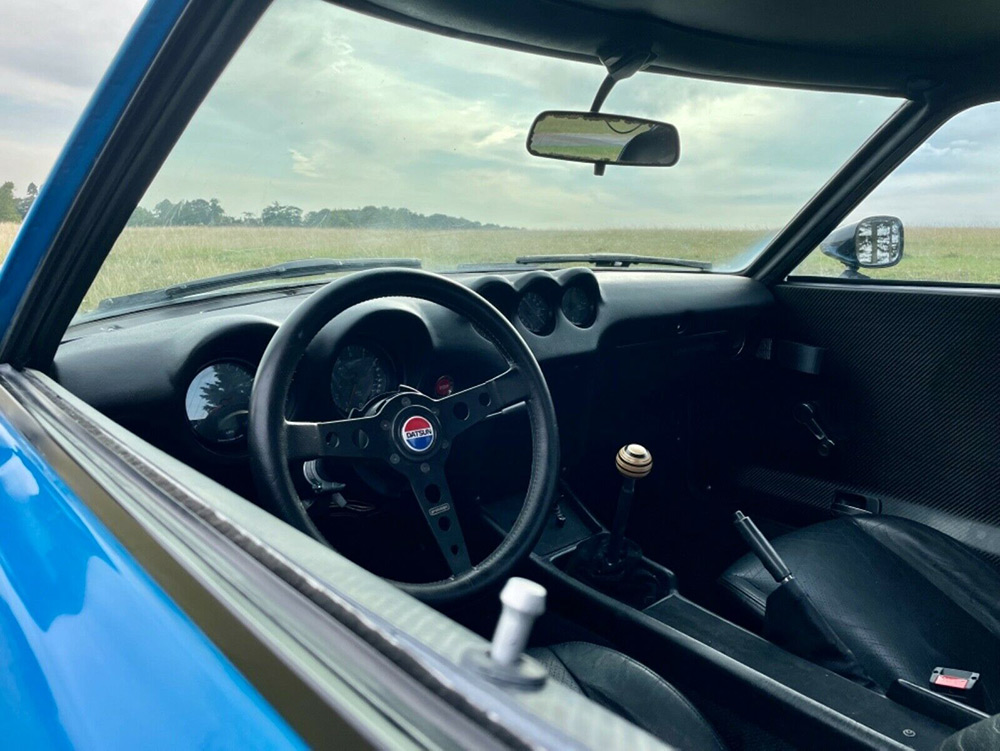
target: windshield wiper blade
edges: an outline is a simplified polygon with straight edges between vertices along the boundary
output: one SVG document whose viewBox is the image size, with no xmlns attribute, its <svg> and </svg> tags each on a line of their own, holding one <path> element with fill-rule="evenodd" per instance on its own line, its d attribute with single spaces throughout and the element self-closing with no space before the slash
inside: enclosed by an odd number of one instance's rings
<svg viewBox="0 0 1000 751">
<path fill-rule="evenodd" d="M 523 266 L 520 262 L 502 261 L 500 262 L 484 262 L 462 263 L 458 264 L 455 268 L 456 272 L 464 273 L 485 272 L 498 272 L 511 271 L 524 272 Z"/>
<path fill-rule="evenodd" d="M 355 259 L 307 259 L 290 261 L 256 269 L 234 272 L 176 284 L 164 288 L 108 298 L 98 302 L 97 312 L 150 305 L 221 289 L 261 281 L 300 278 L 338 272 L 389 267 L 421 268 L 421 260 L 413 258 L 359 258 Z"/>
<path fill-rule="evenodd" d="M 633 265 L 662 265 L 703 270 L 711 270 L 712 262 L 695 260 L 631 254 L 601 253 L 585 253 L 580 254 L 530 255 L 516 258 L 516 263 L 524 265 L 541 265 L 555 263 L 591 263 L 598 267 L 624 268 Z"/>
</svg>

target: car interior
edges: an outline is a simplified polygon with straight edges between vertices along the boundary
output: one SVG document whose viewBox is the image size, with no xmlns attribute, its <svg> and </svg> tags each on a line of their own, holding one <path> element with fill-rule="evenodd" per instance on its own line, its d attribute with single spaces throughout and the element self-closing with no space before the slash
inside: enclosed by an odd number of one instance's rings
<svg viewBox="0 0 1000 751">
<path fill-rule="evenodd" d="M 489 639 L 498 620 L 500 587 L 514 574 L 542 584 L 548 592 L 547 610 L 536 622 L 528 651 L 555 680 L 603 705 L 666 743 L 684 749 L 941 747 L 971 740 L 1000 713 L 1000 443 L 997 439 L 1000 296 L 983 286 L 878 283 L 857 270 L 901 261 L 903 228 L 884 216 L 860 224 L 822 252 L 853 261 L 842 279 L 797 274 L 795 268 L 901 158 L 951 115 L 994 94 L 997 16 L 985 2 L 943 12 L 937 3 L 757 4 L 524 0 L 498 4 L 453 0 L 351 0 L 346 6 L 396 23 L 523 51 L 605 64 L 609 89 L 634 70 L 898 96 L 908 100 L 882 135 L 874 135 L 751 266 L 736 274 L 610 258 L 474 266 L 440 275 L 395 266 L 347 273 L 333 282 L 244 288 L 238 294 L 177 296 L 135 310 L 80 319 L 69 327 L 45 372 L 64 389 L 135 435 Z M 655 165 L 677 161 L 676 134 L 653 126 L 624 160 Z M 891 261 L 862 260 L 860 237 L 883 233 L 899 240 Z M 528 151 L 547 156 L 541 115 Z M 908 127 L 919 107 L 939 113 Z"/>
</svg>

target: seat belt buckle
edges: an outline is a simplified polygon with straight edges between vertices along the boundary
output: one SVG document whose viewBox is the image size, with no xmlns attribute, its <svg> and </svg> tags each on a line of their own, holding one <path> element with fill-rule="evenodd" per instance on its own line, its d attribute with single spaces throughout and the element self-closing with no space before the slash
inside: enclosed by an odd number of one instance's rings
<svg viewBox="0 0 1000 751">
<path fill-rule="evenodd" d="M 932 690 L 968 702 L 975 694 L 974 690 L 981 674 L 976 672 L 940 667 L 935 667 L 929 679 Z"/>
</svg>

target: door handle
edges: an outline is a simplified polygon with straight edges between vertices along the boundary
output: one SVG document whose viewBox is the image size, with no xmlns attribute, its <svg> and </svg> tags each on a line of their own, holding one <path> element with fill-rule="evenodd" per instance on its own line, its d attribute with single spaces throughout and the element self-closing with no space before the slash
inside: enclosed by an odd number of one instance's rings
<svg viewBox="0 0 1000 751">
<path fill-rule="evenodd" d="M 816 405 L 812 402 L 803 402 L 796 405 L 793 411 L 794 419 L 805 427 L 817 442 L 817 453 L 824 458 L 830 456 L 836 444 L 828 435 L 818 421 L 816 413 Z"/>
</svg>

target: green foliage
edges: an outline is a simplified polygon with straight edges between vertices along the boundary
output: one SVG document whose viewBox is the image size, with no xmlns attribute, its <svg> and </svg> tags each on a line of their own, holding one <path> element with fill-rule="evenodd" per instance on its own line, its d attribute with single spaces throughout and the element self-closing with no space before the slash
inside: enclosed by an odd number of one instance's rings
<svg viewBox="0 0 1000 751">
<path fill-rule="evenodd" d="M 18 205 L 13 193 L 15 185 L 11 182 L 5 182 L 0 187 L 0 222 L 19 222 L 22 216 L 19 210 Z"/>
<path fill-rule="evenodd" d="M 153 212 L 139 205 L 134 211 L 127 222 L 127 226 L 146 227 L 156 225 L 156 218 Z"/>
<path fill-rule="evenodd" d="M 129 226 L 252 226 L 395 230 L 433 230 L 437 231 L 475 229 L 493 230 L 507 228 L 442 214 L 423 215 L 404 208 L 378 207 L 371 205 L 358 209 L 324 209 L 304 213 L 299 207 L 275 202 L 263 209 L 259 215 L 244 211 L 238 218 L 227 215 L 218 200 L 195 199 L 174 203 L 165 199 L 156 204 L 151 211 L 139 206 L 129 220 Z"/>
<path fill-rule="evenodd" d="M 285 206 L 275 202 L 262 210 L 261 217 L 263 226 L 291 227 L 297 227 L 302 225 L 302 211 L 299 207 L 293 206 Z"/>
<path fill-rule="evenodd" d="M 324 209 L 306 214 L 302 224 L 307 227 L 322 228 L 385 229 L 451 230 L 462 229 L 502 229 L 497 224 L 483 224 L 479 222 L 441 214 L 423 215 L 404 208 L 376 207 L 370 205 L 360 209 Z"/>
<path fill-rule="evenodd" d="M 27 215 L 37 196 L 38 192 L 38 188 L 35 183 L 31 182 L 27 187 L 25 196 L 16 200 L 18 212 L 22 218 Z"/>
<path fill-rule="evenodd" d="M 275 202 L 263 209 L 259 215 L 245 211 L 238 217 L 228 216 L 218 199 L 196 199 L 175 202 L 163 199 L 151 209 L 141 206 L 136 207 L 126 225 L 130 227 L 207 227 L 212 226 L 291 227 L 388 230 L 494 230 L 508 228 L 441 214 L 423 215 L 404 208 L 377 207 L 372 205 L 357 209 L 324 209 L 305 213 L 298 207 Z M 38 194 L 38 187 L 33 183 L 28 184 L 25 197 L 14 197 L 14 183 L 6 182 L 0 189 L 0 222 L 19 222 L 27 214 Z"/>
<path fill-rule="evenodd" d="M 188 201 L 181 201 L 175 204 L 166 199 L 156 204 L 151 213 L 143 208 L 142 221 L 151 219 L 150 224 L 141 226 L 214 226 L 232 223 L 218 200 L 214 198 L 207 200 L 201 198 Z"/>
</svg>

